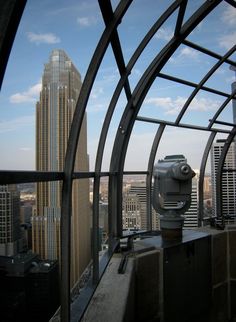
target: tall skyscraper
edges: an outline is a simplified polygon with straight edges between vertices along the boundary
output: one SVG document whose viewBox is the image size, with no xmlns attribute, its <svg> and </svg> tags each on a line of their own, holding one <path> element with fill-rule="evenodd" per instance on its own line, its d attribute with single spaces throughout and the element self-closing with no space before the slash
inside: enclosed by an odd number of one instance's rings
<svg viewBox="0 0 236 322">
<path fill-rule="evenodd" d="M 51 54 L 49 63 L 45 64 L 42 80 L 42 89 L 40 95 L 40 99 L 36 106 L 36 169 L 40 171 L 63 171 L 68 138 L 76 103 L 81 87 L 81 76 L 69 58 L 63 50 L 53 50 Z M 43 259 L 60 259 L 60 230 L 61 208 L 61 195 L 62 183 L 57 181 L 55 182 L 37 183 L 36 208 L 32 218 L 32 233 L 33 251 L 40 254 Z M 71 240 L 72 244 L 71 256 L 72 260 L 71 265 L 71 276 L 72 284 L 74 284 L 87 265 L 90 259 L 90 218 L 89 195 L 89 182 L 86 178 L 82 180 L 75 180 L 73 186 L 72 207 L 71 230 Z M 83 122 L 79 140 L 75 165 L 75 171 L 88 171 L 89 169 L 87 150 L 87 122 L 85 117 Z"/>
<path fill-rule="evenodd" d="M 231 216 L 236 214 L 236 172 L 224 172 L 222 176 L 222 216 Z M 218 166 L 218 162 L 224 145 L 226 140 L 220 139 L 213 144 L 211 151 L 211 164 L 212 186 L 212 199 L 213 215 L 217 215 L 216 191 L 216 175 Z M 227 154 L 225 161 L 224 168 L 227 169 L 234 169 L 236 159 L 235 148 L 235 142 L 232 142 Z"/>
<path fill-rule="evenodd" d="M 0 256 L 13 256 L 17 254 L 21 250 L 22 246 L 22 241 L 20 227 L 20 193 L 17 189 L 16 185 L 0 185 Z"/>
</svg>

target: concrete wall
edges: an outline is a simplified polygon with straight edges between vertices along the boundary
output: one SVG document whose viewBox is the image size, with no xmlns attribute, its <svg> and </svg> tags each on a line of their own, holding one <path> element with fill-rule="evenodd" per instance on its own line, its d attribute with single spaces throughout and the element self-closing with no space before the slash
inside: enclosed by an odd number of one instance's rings
<svg viewBox="0 0 236 322">
<path fill-rule="evenodd" d="M 118 269 L 121 259 L 121 254 L 115 254 L 112 259 L 102 278 L 85 314 L 82 320 L 84 322 L 93 321 L 100 322 L 143 321 L 164 322 L 163 314 L 164 290 L 163 275 L 164 273 L 163 254 L 162 250 L 145 246 L 131 254 L 130 253 L 124 274 L 118 274 Z M 211 254 L 208 263 L 211 263 L 211 293 L 207 302 L 212 303 L 210 310 L 210 315 L 203 320 L 207 322 L 236 322 L 236 229 L 217 230 L 204 228 L 198 230 L 206 232 L 210 235 Z M 195 303 L 196 311 L 196 318 L 198 313 L 199 303 Z M 177 321 L 183 321 L 181 316 L 179 320 Z"/>
<path fill-rule="evenodd" d="M 229 228 L 223 231 L 215 230 L 209 230 L 212 236 L 212 296 L 212 308 L 211 317 L 212 317 L 211 321 L 215 322 L 236 321 L 236 305 L 235 307 L 236 299 L 236 232 L 235 228 L 231 230 L 229 225 Z"/>
</svg>

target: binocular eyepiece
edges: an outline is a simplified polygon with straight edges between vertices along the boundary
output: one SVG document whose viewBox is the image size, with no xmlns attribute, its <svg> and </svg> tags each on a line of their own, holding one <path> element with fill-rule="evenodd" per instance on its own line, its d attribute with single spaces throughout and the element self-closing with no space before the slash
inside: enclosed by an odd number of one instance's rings
<svg viewBox="0 0 236 322">
<path fill-rule="evenodd" d="M 191 204 L 192 183 L 192 179 L 195 175 L 195 173 L 187 163 L 186 158 L 182 155 L 165 156 L 164 160 L 159 160 L 155 166 L 154 171 L 154 184 L 152 201 L 154 209 L 160 214 L 160 224 L 162 232 L 166 230 L 173 232 L 175 230 L 181 231 L 178 235 L 182 235 L 182 229 L 184 221 L 183 215 L 189 208 Z"/>
</svg>

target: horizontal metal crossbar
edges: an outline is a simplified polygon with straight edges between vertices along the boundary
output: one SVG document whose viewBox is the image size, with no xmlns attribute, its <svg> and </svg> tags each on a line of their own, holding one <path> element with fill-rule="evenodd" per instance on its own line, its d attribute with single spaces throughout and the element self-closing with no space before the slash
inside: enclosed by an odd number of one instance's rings
<svg viewBox="0 0 236 322">
<path fill-rule="evenodd" d="M 228 133 L 226 134 L 230 133 L 230 130 L 217 128 L 213 128 L 209 129 L 206 127 L 193 125 L 181 123 L 177 126 L 175 122 L 166 121 L 161 119 L 157 119 L 140 116 L 137 116 L 136 120 L 139 121 L 151 123 L 158 124 L 162 124 L 174 127 L 185 128 L 189 129 L 205 131 L 211 132 Z"/>
</svg>

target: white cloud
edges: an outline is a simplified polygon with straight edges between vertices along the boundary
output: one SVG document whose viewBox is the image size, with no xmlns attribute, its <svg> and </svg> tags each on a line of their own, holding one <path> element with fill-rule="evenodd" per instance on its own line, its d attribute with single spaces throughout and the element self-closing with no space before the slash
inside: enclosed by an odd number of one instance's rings
<svg viewBox="0 0 236 322">
<path fill-rule="evenodd" d="M 215 111 L 220 106 L 220 102 L 219 101 L 206 98 L 194 98 L 190 105 L 190 110 L 205 111 L 203 112 L 211 111 Z"/>
<path fill-rule="evenodd" d="M 236 35 L 236 31 L 235 31 L 230 34 L 224 35 L 219 38 L 219 45 L 224 48 L 228 50 L 229 49 L 233 46 L 235 45 Z"/>
<path fill-rule="evenodd" d="M 77 23 L 82 27 L 89 27 L 96 24 L 97 21 L 95 17 L 91 16 L 91 17 L 86 16 L 88 17 L 78 17 L 77 19 Z"/>
<path fill-rule="evenodd" d="M 16 93 L 16 94 L 11 95 L 10 100 L 11 103 L 26 103 L 26 102 L 28 103 L 35 102 L 35 99 L 27 95 L 25 95 L 20 93 Z"/>
<path fill-rule="evenodd" d="M 96 87 L 95 89 L 94 87 L 91 93 L 91 97 L 92 99 L 96 99 L 100 97 L 100 96 L 104 94 L 104 90 L 103 87 Z"/>
<path fill-rule="evenodd" d="M 224 48 L 228 50 L 229 49 L 233 46 L 235 45 L 236 33 L 235 29 L 236 25 L 236 12 L 235 8 L 232 7 L 234 6 L 227 6 L 226 10 L 222 13 L 221 19 L 223 23 L 225 23 L 226 27 L 225 25 L 226 28 L 222 27 L 223 29 L 222 28 L 223 31 L 227 29 L 227 25 L 229 28 L 230 26 L 231 32 L 229 31 L 226 33 L 219 37 L 219 45 Z"/>
<path fill-rule="evenodd" d="M 61 41 L 59 37 L 52 33 L 40 33 L 28 32 L 27 35 L 29 41 L 38 45 L 42 43 L 47 44 L 53 44 L 60 43 Z"/>
<path fill-rule="evenodd" d="M 167 109 L 171 108 L 173 105 L 172 99 L 169 97 L 152 97 L 147 99 L 146 99 L 144 103 L 147 104 L 153 104 L 153 105 Z"/>
<path fill-rule="evenodd" d="M 228 6 L 224 12 L 223 13 L 221 18 L 223 22 L 230 26 L 236 26 L 236 12 L 235 8 L 232 7 L 234 6 Z"/>
<path fill-rule="evenodd" d="M 0 133 L 4 133 L 14 131 L 27 127 L 31 127 L 35 125 L 35 116 L 33 115 L 28 115 L 30 116 L 25 116 L 17 118 L 11 120 L 3 121 L 0 122 Z"/>
<path fill-rule="evenodd" d="M 173 33 L 174 34 L 172 29 L 167 27 L 168 28 L 160 28 L 155 35 L 155 38 L 164 40 L 168 41 L 173 37 Z"/>
<path fill-rule="evenodd" d="M 104 112 L 106 110 L 107 106 L 107 105 L 99 103 L 95 104 L 89 104 L 88 107 L 87 112 L 90 113 Z"/>
<path fill-rule="evenodd" d="M 39 83 L 34 85 L 28 89 L 28 90 L 21 93 L 17 93 L 10 96 L 10 102 L 15 104 L 24 103 L 35 103 L 39 96 L 39 95 L 41 88 L 41 82 Z"/>
<path fill-rule="evenodd" d="M 197 51 L 193 49 L 188 47 L 185 47 L 181 49 L 180 52 L 179 57 L 187 57 L 195 59 L 198 58 L 198 53 Z"/>
<path fill-rule="evenodd" d="M 170 97 L 150 97 L 152 98 L 147 98 L 144 103 L 149 105 L 151 104 L 153 105 L 164 109 L 166 114 L 171 114 L 175 115 L 179 113 L 185 103 L 187 99 L 188 98 L 180 97 L 175 98 L 177 99 L 173 99 Z M 220 102 L 216 101 L 206 98 L 194 98 L 189 107 L 189 110 L 194 110 L 204 112 L 210 111 L 214 111 L 219 107 L 220 103 Z"/>
<path fill-rule="evenodd" d="M 174 64 L 180 64 L 180 63 L 185 65 L 186 68 L 186 65 L 188 59 L 188 64 L 190 60 L 192 64 L 193 60 L 194 62 L 198 62 L 200 61 L 199 56 L 199 52 L 191 48 L 187 47 L 182 47 L 179 51 L 175 52 L 177 53 L 171 57 L 170 57 L 169 61 Z"/>
</svg>

